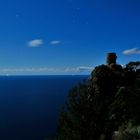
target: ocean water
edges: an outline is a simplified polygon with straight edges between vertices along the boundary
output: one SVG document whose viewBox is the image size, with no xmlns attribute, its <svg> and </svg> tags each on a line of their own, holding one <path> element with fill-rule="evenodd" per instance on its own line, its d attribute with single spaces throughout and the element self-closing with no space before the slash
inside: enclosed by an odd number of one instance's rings
<svg viewBox="0 0 140 140">
<path fill-rule="evenodd" d="M 65 103 L 68 93 L 69 89 L 84 79 L 88 78 L 88 76 L 1 76 L 0 79 L 0 140 L 42 140 L 47 137 L 49 137 L 55 134 L 58 121 L 59 115 L 61 108 Z"/>
</svg>

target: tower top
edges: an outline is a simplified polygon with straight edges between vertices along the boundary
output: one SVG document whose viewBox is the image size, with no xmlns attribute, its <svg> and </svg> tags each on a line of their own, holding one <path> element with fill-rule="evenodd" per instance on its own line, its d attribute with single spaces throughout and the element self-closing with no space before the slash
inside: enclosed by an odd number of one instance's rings
<svg viewBox="0 0 140 140">
<path fill-rule="evenodd" d="M 112 52 L 111 53 L 107 53 L 106 58 L 106 64 L 109 65 L 113 63 L 116 64 L 116 60 L 117 58 L 116 53 Z"/>
</svg>

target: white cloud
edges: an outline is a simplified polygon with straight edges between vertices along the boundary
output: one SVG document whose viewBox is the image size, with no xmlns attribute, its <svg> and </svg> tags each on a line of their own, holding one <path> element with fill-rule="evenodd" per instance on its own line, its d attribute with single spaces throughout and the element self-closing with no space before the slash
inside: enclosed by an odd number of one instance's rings
<svg viewBox="0 0 140 140">
<path fill-rule="evenodd" d="M 52 68 L 42 67 L 44 68 L 6 68 L 0 69 L 1 74 L 2 73 L 15 72 L 38 72 L 36 73 L 41 72 L 51 72 L 56 70 Z"/>
<path fill-rule="evenodd" d="M 90 74 L 90 73 L 93 69 L 93 67 L 81 66 L 77 67 L 73 67 L 61 68 L 50 68 L 46 67 L 32 68 L 0 68 L 0 75 L 6 75 L 4 74 L 15 75 L 31 74 Z"/>
<path fill-rule="evenodd" d="M 65 73 L 69 72 L 78 73 L 85 72 L 89 73 L 90 72 L 93 70 L 93 67 L 81 66 L 77 67 L 67 68 L 63 71 L 67 72 Z"/>
<path fill-rule="evenodd" d="M 125 55 L 140 54 L 140 49 L 136 48 L 131 48 L 133 49 L 124 50 L 123 53 Z"/>
<path fill-rule="evenodd" d="M 80 72 L 83 71 L 92 71 L 93 69 L 93 67 L 81 66 L 76 69 Z"/>
<path fill-rule="evenodd" d="M 31 47 L 38 47 L 44 44 L 44 41 L 41 39 L 34 39 L 36 40 L 31 40 L 28 42 L 28 46 Z"/>
<path fill-rule="evenodd" d="M 58 40 L 54 40 L 49 43 L 52 45 L 57 45 L 61 43 L 62 42 Z"/>
</svg>

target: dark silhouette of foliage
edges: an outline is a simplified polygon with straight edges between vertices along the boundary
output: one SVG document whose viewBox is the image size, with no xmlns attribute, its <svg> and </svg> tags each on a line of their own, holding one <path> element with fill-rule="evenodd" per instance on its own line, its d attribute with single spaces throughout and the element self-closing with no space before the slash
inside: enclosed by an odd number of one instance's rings
<svg viewBox="0 0 140 140">
<path fill-rule="evenodd" d="M 120 137 L 119 135 L 118 139 L 115 140 L 139 140 L 140 138 L 140 126 L 135 126 L 131 127 L 133 126 L 129 126 L 122 132 L 120 132 Z"/>
<path fill-rule="evenodd" d="M 136 70 L 136 76 L 140 78 L 140 68 Z"/>
<path fill-rule="evenodd" d="M 80 84 L 78 85 L 72 89 L 71 90 L 69 95 L 69 99 L 67 103 L 67 111 L 62 111 L 61 114 L 60 122 L 58 132 L 59 134 L 58 139 L 63 140 L 72 140 L 72 139 L 76 140 L 80 140 L 88 138 L 92 134 L 90 134 L 94 127 L 92 123 L 91 124 L 94 114 L 94 108 L 91 108 L 92 104 L 92 97 L 91 93 L 89 93 L 87 89 L 88 89 L 86 84 Z M 91 127 L 91 128 L 89 127 L 90 125 Z"/>
<path fill-rule="evenodd" d="M 110 110 L 109 114 L 110 118 L 110 122 L 113 123 L 114 121 L 114 127 L 116 127 L 116 130 L 119 130 L 120 135 L 117 140 L 136 140 L 140 138 L 140 129 L 139 130 L 135 128 L 140 128 L 140 80 L 136 80 L 136 82 L 133 86 L 127 87 L 121 87 L 117 93 L 114 100 L 113 104 L 110 106 Z"/>
<path fill-rule="evenodd" d="M 140 68 L 140 61 L 135 61 L 137 62 L 132 61 L 130 62 L 126 65 L 126 69 L 131 71 L 133 71 L 131 70 L 136 71 L 139 66 Z"/>
<path fill-rule="evenodd" d="M 132 126 L 136 125 L 140 125 L 140 90 L 140 86 L 139 81 L 135 82 L 136 78 L 136 72 L 132 70 L 128 69 L 123 69 L 120 65 L 114 64 L 110 64 L 109 66 L 103 65 L 97 66 L 92 72 L 89 80 L 78 85 L 71 89 L 68 98 L 68 100 L 65 107 L 61 113 L 58 128 L 58 134 L 56 138 L 58 140 L 111 140 L 114 131 L 119 131 L 120 128 L 131 122 Z M 126 127 L 124 127 L 122 132 L 126 131 Z"/>
</svg>

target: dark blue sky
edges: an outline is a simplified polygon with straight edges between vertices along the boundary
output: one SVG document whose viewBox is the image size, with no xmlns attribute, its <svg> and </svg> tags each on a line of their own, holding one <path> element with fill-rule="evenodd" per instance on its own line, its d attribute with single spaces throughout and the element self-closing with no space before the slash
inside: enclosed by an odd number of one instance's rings
<svg viewBox="0 0 140 140">
<path fill-rule="evenodd" d="M 84 74 L 89 73 L 94 66 L 105 63 L 105 57 L 107 52 L 116 52 L 118 56 L 118 63 L 125 64 L 130 61 L 135 61 L 140 59 L 140 0 L 33 0 L 1 0 L 0 3 L 0 74 Z"/>
</svg>

